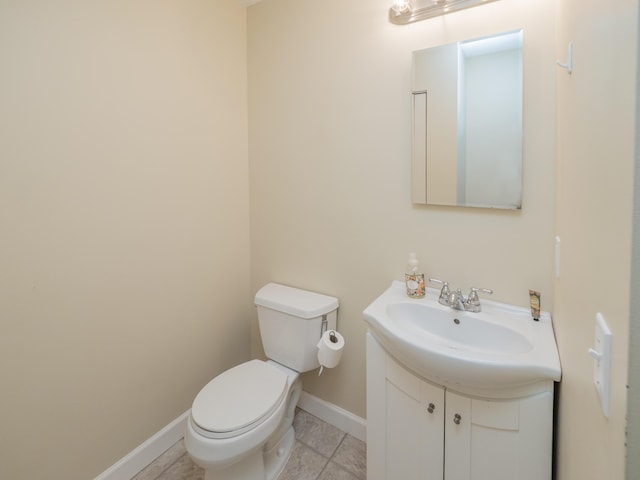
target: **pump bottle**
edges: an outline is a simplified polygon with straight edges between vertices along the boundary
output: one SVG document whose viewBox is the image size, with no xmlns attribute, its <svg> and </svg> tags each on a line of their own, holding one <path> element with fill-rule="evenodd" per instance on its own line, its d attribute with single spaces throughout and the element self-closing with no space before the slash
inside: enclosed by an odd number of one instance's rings
<svg viewBox="0 0 640 480">
<path fill-rule="evenodd" d="M 405 275 L 405 280 L 407 292 L 407 296 L 411 298 L 423 298 L 425 295 L 425 283 L 424 274 L 420 272 L 418 260 L 415 253 L 410 253 L 407 268 Z"/>
</svg>

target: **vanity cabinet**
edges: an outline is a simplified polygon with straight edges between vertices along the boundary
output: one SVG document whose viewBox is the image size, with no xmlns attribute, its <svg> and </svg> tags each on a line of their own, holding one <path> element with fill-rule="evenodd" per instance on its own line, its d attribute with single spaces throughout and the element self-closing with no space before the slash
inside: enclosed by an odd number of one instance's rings
<svg viewBox="0 0 640 480">
<path fill-rule="evenodd" d="M 427 478 L 443 478 L 443 471 L 445 404 L 445 390 L 441 387 L 422 380 L 409 372 L 391 359 L 387 364 L 384 396 L 379 413 L 373 413 L 377 421 L 385 420 L 385 440 L 384 451 L 380 452 L 385 458 L 387 476 L 373 477 L 368 478 L 410 479 Z M 368 455 L 378 456 L 378 452 L 368 451 Z"/>
<path fill-rule="evenodd" d="M 538 386 L 517 392 L 496 392 L 495 396 L 483 396 L 455 391 L 422 378 L 406 368 L 387 353 L 369 332 L 367 339 L 367 479 L 372 480 L 419 480 L 542 480 L 551 478 L 553 407 L 553 382 L 541 382 Z"/>
</svg>

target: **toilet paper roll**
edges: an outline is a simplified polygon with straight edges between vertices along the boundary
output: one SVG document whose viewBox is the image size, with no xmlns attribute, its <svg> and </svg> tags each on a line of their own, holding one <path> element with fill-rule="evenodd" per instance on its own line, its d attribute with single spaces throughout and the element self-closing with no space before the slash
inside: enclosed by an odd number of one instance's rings
<svg viewBox="0 0 640 480">
<path fill-rule="evenodd" d="M 342 335 L 334 330 L 327 330 L 322 336 L 317 346 L 318 348 L 318 361 L 322 367 L 333 368 L 337 366 L 340 360 L 345 343 L 345 341 Z"/>
</svg>

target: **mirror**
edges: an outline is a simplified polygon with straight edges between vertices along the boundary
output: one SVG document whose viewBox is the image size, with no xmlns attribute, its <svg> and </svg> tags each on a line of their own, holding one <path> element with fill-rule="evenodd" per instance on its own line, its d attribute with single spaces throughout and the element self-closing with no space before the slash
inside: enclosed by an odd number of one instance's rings
<svg viewBox="0 0 640 480">
<path fill-rule="evenodd" d="M 487 37 L 449 44 L 413 52 L 413 123 L 412 202 L 421 204 L 510 209 L 521 209 L 523 116 L 523 67 L 522 54 L 523 32 L 519 30 Z"/>
</svg>

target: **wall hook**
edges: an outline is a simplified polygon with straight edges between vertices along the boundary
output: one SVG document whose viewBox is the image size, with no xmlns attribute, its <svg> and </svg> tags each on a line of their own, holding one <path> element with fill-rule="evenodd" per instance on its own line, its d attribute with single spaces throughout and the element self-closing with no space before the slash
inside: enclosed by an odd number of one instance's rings
<svg viewBox="0 0 640 480">
<path fill-rule="evenodd" d="M 569 75 L 570 74 L 572 73 L 572 52 L 573 48 L 571 42 L 569 42 L 568 46 L 567 59 L 566 63 L 563 63 L 559 61 L 555 62 L 561 67 L 567 69 Z"/>
</svg>

